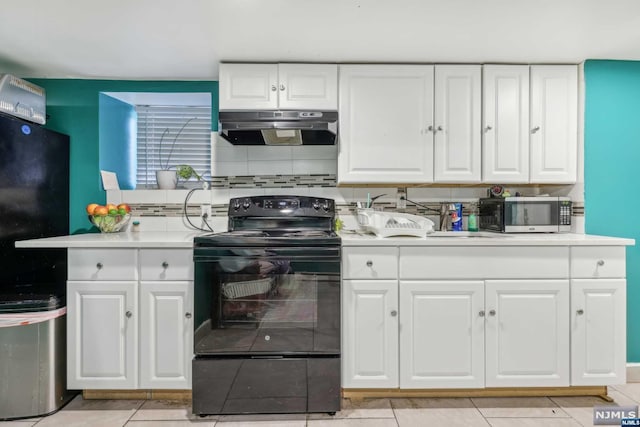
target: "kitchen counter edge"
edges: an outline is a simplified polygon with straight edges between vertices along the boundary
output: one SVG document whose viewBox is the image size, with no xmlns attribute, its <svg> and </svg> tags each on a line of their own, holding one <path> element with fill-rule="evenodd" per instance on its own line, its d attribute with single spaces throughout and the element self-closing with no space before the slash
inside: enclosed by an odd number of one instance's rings
<svg viewBox="0 0 640 427">
<path fill-rule="evenodd" d="M 499 235 L 495 237 L 425 237 L 397 236 L 384 238 L 368 234 L 356 234 L 341 232 L 342 246 L 631 246 L 635 245 L 635 239 L 594 235 L 565 233 L 553 234 L 519 234 Z"/>
<path fill-rule="evenodd" d="M 15 248 L 193 248 L 193 238 L 200 235 L 211 234 L 202 232 L 183 232 L 177 231 L 173 232 L 156 232 L 148 231 L 143 232 L 101 233 L 90 233 L 35 239 L 16 241 Z"/>
</svg>

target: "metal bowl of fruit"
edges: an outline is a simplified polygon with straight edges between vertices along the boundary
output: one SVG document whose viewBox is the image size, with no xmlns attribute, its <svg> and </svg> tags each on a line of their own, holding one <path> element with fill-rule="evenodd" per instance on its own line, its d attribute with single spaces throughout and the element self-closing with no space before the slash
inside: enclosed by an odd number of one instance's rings
<svg viewBox="0 0 640 427">
<path fill-rule="evenodd" d="M 91 204 L 86 207 L 88 215 L 89 221 L 99 229 L 102 233 L 112 233 L 122 231 L 129 222 L 131 217 L 130 208 L 127 204 L 114 205 L 110 204 L 105 205 Z"/>
</svg>

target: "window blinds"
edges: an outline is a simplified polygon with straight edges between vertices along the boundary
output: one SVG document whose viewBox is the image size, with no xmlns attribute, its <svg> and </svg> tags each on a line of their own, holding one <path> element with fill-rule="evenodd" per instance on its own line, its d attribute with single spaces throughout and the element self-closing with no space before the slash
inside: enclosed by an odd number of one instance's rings
<svg viewBox="0 0 640 427">
<path fill-rule="evenodd" d="M 175 170 L 175 165 L 186 164 L 192 166 L 198 174 L 210 176 L 211 152 L 211 107 L 171 106 L 145 106 L 137 105 L 136 109 L 138 117 L 137 124 L 137 188 L 156 188 L 155 170 L 169 168 Z"/>
</svg>

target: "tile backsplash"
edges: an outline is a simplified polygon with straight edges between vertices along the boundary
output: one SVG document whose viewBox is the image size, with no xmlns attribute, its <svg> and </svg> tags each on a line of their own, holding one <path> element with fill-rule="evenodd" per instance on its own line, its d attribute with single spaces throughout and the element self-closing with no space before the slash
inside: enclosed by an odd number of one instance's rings
<svg viewBox="0 0 640 427">
<path fill-rule="evenodd" d="M 321 174 L 336 174 L 337 145 L 281 146 L 236 146 L 223 139 L 216 133 L 212 133 L 212 177 L 270 175 L 293 175 L 304 174 L 308 175 Z"/>
<path fill-rule="evenodd" d="M 188 202 L 187 213 L 194 223 L 200 220 L 200 205 L 211 204 L 213 217 L 210 222 L 215 231 L 226 230 L 227 219 L 226 214 L 230 198 L 257 195 L 294 195 L 329 198 L 335 200 L 338 210 L 338 214 L 348 228 L 357 228 L 355 213 L 357 201 L 367 201 L 367 193 L 372 197 L 383 195 L 376 200 L 376 205 L 384 210 L 391 210 L 426 216 L 438 225 L 438 215 L 408 201 L 406 208 L 398 209 L 396 205 L 398 188 L 368 188 L 335 187 L 335 175 L 313 175 L 280 175 L 225 177 L 216 178 L 212 183 L 212 189 L 194 191 Z M 134 219 L 140 221 L 140 229 L 150 231 L 183 230 L 190 227 L 183 217 L 183 204 L 190 190 L 180 190 L 129 190 L 121 191 L 111 190 L 107 192 L 107 201 L 113 203 L 127 202 L 132 206 Z M 407 199 L 437 210 L 440 202 L 462 202 L 464 206 L 463 221 L 465 228 L 469 204 L 477 202 L 479 198 L 486 196 L 487 187 L 439 187 L 407 188 Z M 524 195 L 540 195 L 545 194 L 570 196 L 574 203 L 572 216 L 573 232 L 584 233 L 584 198 L 581 184 L 562 186 L 520 187 L 507 186 L 511 193 L 519 192 Z"/>
</svg>

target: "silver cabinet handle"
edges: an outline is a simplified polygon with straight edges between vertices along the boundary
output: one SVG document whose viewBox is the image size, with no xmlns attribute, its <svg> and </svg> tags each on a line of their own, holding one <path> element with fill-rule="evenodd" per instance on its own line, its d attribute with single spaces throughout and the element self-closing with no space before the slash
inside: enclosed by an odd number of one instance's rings
<svg viewBox="0 0 640 427">
<path fill-rule="evenodd" d="M 103 263 L 99 262 L 96 264 L 96 268 L 98 269 L 102 269 L 103 267 Z"/>
<path fill-rule="evenodd" d="M 478 315 L 480 316 L 478 317 L 483 317 L 485 316 L 485 312 L 486 311 L 482 310 L 480 311 L 479 311 Z"/>
<path fill-rule="evenodd" d="M 597 263 L 598 266 L 603 266 L 605 263 L 605 261 L 601 259 L 602 260 L 598 260 Z"/>
<path fill-rule="evenodd" d="M 276 85 L 272 85 L 271 87 L 271 91 L 276 91 L 277 89 Z"/>
<path fill-rule="evenodd" d="M 284 91 L 285 90 L 285 86 L 282 84 L 280 84 L 280 91 Z"/>
<path fill-rule="evenodd" d="M 390 313 L 392 317 L 393 317 L 397 316 L 397 312 L 396 310 L 392 310 Z"/>
<path fill-rule="evenodd" d="M 372 267 L 373 263 L 371 260 L 368 260 L 366 263 L 366 264 L 368 267 Z"/>
<path fill-rule="evenodd" d="M 164 261 L 163 263 L 162 261 L 162 267 L 165 269 L 167 269 L 169 266 L 168 262 Z"/>
<path fill-rule="evenodd" d="M 442 126 L 438 126 L 436 131 L 443 131 L 443 130 Z"/>
<path fill-rule="evenodd" d="M 540 130 L 540 126 L 535 126 L 531 131 L 532 135 L 533 134 L 539 131 Z"/>
<path fill-rule="evenodd" d="M 434 131 L 434 127 L 431 125 L 430 126 L 429 125 L 427 129 L 429 132 L 433 132 Z"/>
<path fill-rule="evenodd" d="M 185 317 L 188 319 L 189 319 L 193 316 L 192 315 L 190 312 L 186 312 L 188 313 L 185 313 Z"/>
<path fill-rule="evenodd" d="M 584 314 L 584 310 L 583 309 L 579 309 L 576 311 L 577 315 L 582 315 Z"/>
<path fill-rule="evenodd" d="M 489 313 L 490 316 L 494 316 L 496 315 L 496 311 L 494 310 L 490 310 Z"/>
<path fill-rule="evenodd" d="M 127 318 L 131 318 L 132 317 L 132 313 L 131 311 L 127 311 L 125 314 Z"/>
<path fill-rule="evenodd" d="M 486 132 L 490 131 L 491 129 L 492 131 L 492 126 L 486 126 L 485 131 Z"/>
</svg>

